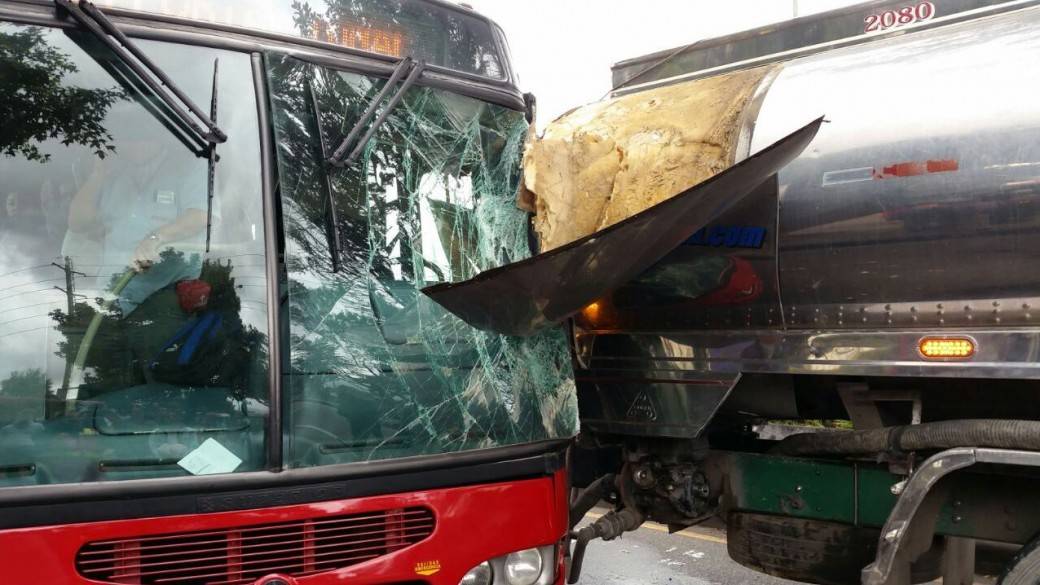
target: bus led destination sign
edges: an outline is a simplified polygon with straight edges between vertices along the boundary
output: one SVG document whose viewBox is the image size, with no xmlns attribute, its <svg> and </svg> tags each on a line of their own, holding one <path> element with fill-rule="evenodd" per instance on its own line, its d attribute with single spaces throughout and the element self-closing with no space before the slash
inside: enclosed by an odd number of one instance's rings
<svg viewBox="0 0 1040 585">
<path fill-rule="evenodd" d="M 406 43 L 407 39 L 404 33 L 391 25 L 366 25 L 356 22 L 342 21 L 330 24 L 325 19 L 314 19 L 310 27 L 309 36 L 313 39 L 363 51 L 395 57 L 402 57 L 407 54 Z"/>
</svg>

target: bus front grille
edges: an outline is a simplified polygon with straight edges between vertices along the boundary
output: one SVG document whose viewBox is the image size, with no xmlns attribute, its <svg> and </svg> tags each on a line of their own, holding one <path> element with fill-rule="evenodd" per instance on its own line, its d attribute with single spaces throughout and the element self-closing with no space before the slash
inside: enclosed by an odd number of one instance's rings
<svg viewBox="0 0 1040 585">
<path fill-rule="evenodd" d="M 81 576 L 98 581 L 116 584 L 169 585 L 225 585 L 248 583 L 273 573 L 298 577 L 342 568 L 390 554 L 419 542 L 432 534 L 435 522 L 432 512 L 426 508 L 415 507 L 351 515 L 329 516 L 289 522 L 244 526 L 215 530 L 142 536 L 86 543 L 77 553 L 76 566 Z"/>
</svg>

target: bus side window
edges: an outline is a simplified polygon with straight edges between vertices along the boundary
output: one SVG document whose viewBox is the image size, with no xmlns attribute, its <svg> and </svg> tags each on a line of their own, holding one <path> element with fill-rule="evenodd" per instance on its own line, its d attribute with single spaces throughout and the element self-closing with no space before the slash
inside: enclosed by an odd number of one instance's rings
<svg viewBox="0 0 1040 585">
<path fill-rule="evenodd" d="M 0 396 L 0 468 L 32 470 L 20 483 L 55 483 L 188 474 L 174 463 L 214 435 L 243 461 L 239 471 L 263 467 L 266 411 L 256 403 L 266 400 L 266 283 L 259 169 L 259 138 L 250 55 L 146 40 L 134 41 L 197 103 L 210 104 L 216 82 L 221 125 L 229 139 L 219 146 L 213 190 L 208 189 L 208 159 L 190 149 L 143 105 L 152 99 L 109 73 L 120 67 L 118 57 L 84 31 L 0 23 L 0 67 L 18 86 L 0 95 L 3 111 L 21 112 L 18 123 L 8 121 L 0 134 Z M 145 461 L 135 472 L 116 472 L 123 460 Z"/>
</svg>

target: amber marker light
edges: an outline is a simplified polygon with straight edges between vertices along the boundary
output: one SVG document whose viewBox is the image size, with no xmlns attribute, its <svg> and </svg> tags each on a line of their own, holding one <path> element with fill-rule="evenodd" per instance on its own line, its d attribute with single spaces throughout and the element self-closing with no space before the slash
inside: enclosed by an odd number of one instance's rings
<svg viewBox="0 0 1040 585">
<path fill-rule="evenodd" d="M 609 300 L 600 299 L 591 303 L 585 307 L 575 316 L 577 325 L 585 329 L 612 329 L 616 323 L 616 313 Z"/>
<path fill-rule="evenodd" d="M 920 340 L 918 345 L 920 353 L 925 359 L 969 359 L 976 354 L 976 346 L 973 339 L 966 337 L 925 337 Z"/>
<path fill-rule="evenodd" d="M 589 322 L 594 323 L 598 322 L 601 316 L 602 310 L 601 304 L 597 301 L 586 306 L 581 312 L 583 317 Z"/>
</svg>

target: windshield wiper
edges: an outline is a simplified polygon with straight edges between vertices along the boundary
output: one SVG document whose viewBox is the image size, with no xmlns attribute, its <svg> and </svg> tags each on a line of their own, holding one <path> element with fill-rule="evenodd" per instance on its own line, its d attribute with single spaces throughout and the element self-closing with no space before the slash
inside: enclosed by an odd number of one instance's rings
<svg viewBox="0 0 1040 585">
<path fill-rule="evenodd" d="M 190 152 L 197 157 L 203 158 L 207 156 L 209 144 L 202 141 L 172 114 L 166 104 L 155 98 L 153 94 L 137 75 L 121 62 L 98 54 L 98 48 L 107 49 L 92 35 L 88 34 L 89 38 L 84 38 L 82 29 L 65 31 L 68 38 L 75 43 L 118 83 L 123 89 L 127 98 L 135 101 Z"/>
<path fill-rule="evenodd" d="M 333 273 L 338 272 L 340 267 L 341 244 L 338 226 L 338 217 L 332 188 L 330 174 L 322 167 L 322 175 L 324 179 L 324 192 L 326 208 L 326 231 L 327 243 L 330 253 Z M 322 117 L 319 102 L 313 88 L 312 80 L 308 78 L 306 84 L 306 89 L 311 101 L 316 123 L 315 127 L 317 133 L 321 160 L 326 161 L 328 157 L 327 146 L 322 129 Z"/>
<path fill-rule="evenodd" d="M 400 102 L 409 88 L 421 77 L 425 68 L 425 63 L 421 61 L 413 65 L 413 61 L 409 56 L 402 60 L 380 92 L 373 99 L 364 113 L 355 124 L 344 140 L 328 159 L 328 163 L 335 167 L 343 167 L 352 164 L 363 151 L 367 144 Z M 379 106 L 397 83 L 410 70 L 408 76 L 394 93 L 389 102 L 378 117 L 371 125 L 368 130 L 346 157 L 344 155 L 362 129 L 374 115 Z"/>
<path fill-rule="evenodd" d="M 108 47 L 123 64 L 173 113 L 173 121 L 198 144 L 197 155 L 207 156 L 211 144 L 226 142 L 227 136 L 170 78 L 165 72 L 154 63 L 96 7 L 88 1 L 76 3 L 70 0 L 54 0 L 56 6 L 64 10 L 101 42 Z"/>
<path fill-rule="evenodd" d="M 210 143 L 209 148 L 207 170 L 207 205 L 206 228 L 206 241 L 205 252 L 208 254 L 210 250 L 212 227 L 213 201 L 215 194 L 215 175 L 216 165 L 219 159 L 216 151 L 217 147 L 216 143 Z M 218 98 L 218 74 L 219 58 L 215 58 L 214 63 L 211 98 L 210 113 L 210 120 L 215 124 L 217 120 Z"/>
</svg>

